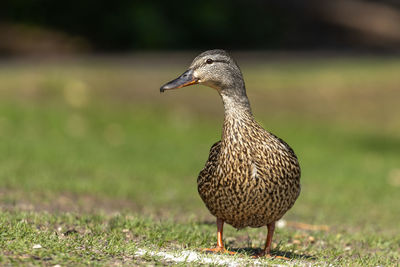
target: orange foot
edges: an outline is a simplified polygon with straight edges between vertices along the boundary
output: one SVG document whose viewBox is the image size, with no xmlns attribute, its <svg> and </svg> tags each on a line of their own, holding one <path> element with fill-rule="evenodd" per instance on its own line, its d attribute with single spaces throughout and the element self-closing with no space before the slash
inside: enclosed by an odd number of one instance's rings
<svg viewBox="0 0 400 267">
<path fill-rule="evenodd" d="M 218 246 L 214 248 L 208 248 L 202 249 L 203 252 L 210 253 L 219 253 L 233 255 L 237 253 L 235 252 L 229 251 L 224 248 L 225 247 L 220 247 Z"/>
<path fill-rule="evenodd" d="M 263 252 L 261 252 L 253 256 L 253 258 L 258 258 L 263 257 L 276 259 L 289 260 L 290 260 L 289 258 L 282 256 L 273 256 L 270 254 L 266 254 Z"/>
</svg>

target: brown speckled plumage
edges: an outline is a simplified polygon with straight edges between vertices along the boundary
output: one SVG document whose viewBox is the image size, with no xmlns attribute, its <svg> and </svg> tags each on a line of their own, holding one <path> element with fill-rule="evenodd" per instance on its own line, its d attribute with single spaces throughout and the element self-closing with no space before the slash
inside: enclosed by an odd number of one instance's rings
<svg viewBox="0 0 400 267">
<path fill-rule="evenodd" d="M 278 220 L 292 207 L 300 192 L 300 168 L 296 157 L 292 149 L 282 140 L 262 128 L 254 119 L 251 114 L 236 114 L 226 116 L 223 128 L 222 140 L 212 146 L 208 161 L 198 177 L 198 190 L 202 199 L 212 214 L 239 229 L 247 226 L 254 227 L 259 227 Z"/>
<path fill-rule="evenodd" d="M 282 140 L 262 128 L 254 119 L 246 93 L 245 87 L 241 72 L 234 60 L 224 50 L 211 50 L 198 55 L 186 73 L 185 79 L 192 78 L 192 83 L 201 83 L 216 89 L 220 95 L 224 104 L 224 121 L 221 140 L 213 145 L 204 168 L 198 176 L 198 191 L 202 199 L 211 213 L 223 222 L 226 222 L 239 229 L 245 227 L 258 227 L 273 224 L 283 216 L 293 205 L 300 193 L 300 167 L 296 156 L 292 149 Z M 177 88 L 176 84 L 169 86 L 176 80 L 161 88 L 163 90 Z M 265 249 L 268 254 L 270 245 Z M 186 83 L 182 86 L 190 85 Z"/>
</svg>

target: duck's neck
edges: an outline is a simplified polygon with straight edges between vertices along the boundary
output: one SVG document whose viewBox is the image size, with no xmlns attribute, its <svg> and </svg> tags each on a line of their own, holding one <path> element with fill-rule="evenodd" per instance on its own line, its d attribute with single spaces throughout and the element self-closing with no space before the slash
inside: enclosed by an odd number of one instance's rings
<svg viewBox="0 0 400 267">
<path fill-rule="evenodd" d="M 249 100 L 243 87 L 243 90 L 237 91 L 229 91 L 229 94 L 225 94 L 223 90 L 220 93 L 224 106 L 224 122 L 222 136 L 222 140 L 227 140 L 232 136 L 237 136 L 240 138 L 241 134 L 249 128 L 249 124 L 255 123 L 251 109 Z"/>
</svg>

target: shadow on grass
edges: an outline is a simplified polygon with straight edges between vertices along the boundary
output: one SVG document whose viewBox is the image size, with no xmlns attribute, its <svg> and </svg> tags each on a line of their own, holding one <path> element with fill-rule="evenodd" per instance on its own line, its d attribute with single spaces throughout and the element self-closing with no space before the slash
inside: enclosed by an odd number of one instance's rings
<svg viewBox="0 0 400 267">
<path fill-rule="evenodd" d="M 274 256 L 278 256 L 285 257 L 291 260 L 295 259 L 302 260 L 314 260 L 318 259 L 316 257 L 304 254 L 299 254 L 291 252 L 276 250 L 271 250 L 271 254 L 274 258 Z M 254 256 L 258 254 L 262 251 L 261 248 L 256 248 L 246 247 L 244 248 L 229 248 L 230 251 L 250 256 Z"/>
<path fill-rule="evenodd" d="M 315 260 L 318 259 L 314 256 L 312 256 L 304 254 L 299 254 L 291 252 L 276 250 L 272 249 L 271 251 L 271 255 L 274 256 L 278 256 L 285 257 L 290 259 L 307 260 Z M 229 248 L 228 250 L 234 252 L 250 256 L 254 256 L 260 253 L 261 252 L 261 248 L 244 247 L 237 248 L 239 247 L 234 247 L 230 246 L 232 245 L 236 246 L 230 242 L 227 243 L 227 244 Z M 213 220 L 204 220 L 198 223 L 200 225 L 208 225 L 215 226 L 216 224 L 217 223 Z"/>
</svg>

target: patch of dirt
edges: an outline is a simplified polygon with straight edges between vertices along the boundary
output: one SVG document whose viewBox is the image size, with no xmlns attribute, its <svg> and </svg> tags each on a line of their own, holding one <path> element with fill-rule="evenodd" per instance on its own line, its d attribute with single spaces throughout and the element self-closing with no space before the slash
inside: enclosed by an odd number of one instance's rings
<svg viewBox="0 0 400 267">
<path fill-rule="evenodd" d="M 124 211 L 126 210 L 139 212 L 142 209 L 132 201 L 124 199 L 120 199 L 84 194 L 76 194 L 67 192 L 59 193 L 60 194 L 52 193 L 31 192 L 29 193 L 18 191 L 6 190 L 2 189 L 0 192 L 0 209 L 3 210 L 37 211 L 60 212 L 89 213 L 98 212 L 112 213 Z"/>
<path fill-rule="evenodd" d="M 166 219 L 181 223 L 185 223 L 194 221 L 199 222 L 207 222 L 207 224 L 215 224 L 215 219 L 205 208 L 200 211 L 186 210 L 177 207 L 163 206 L 144 206 L 136 203 L 128 199 L 117 198 L 113 198 L 105 196 L 98 196 L 90 194 L 79 194 L 68 192 L 55 193 L 34 191 L 35 192 L 27 192 L 16 190 L 4 189 L 0 189 L 0 211 L 31 211 L 38 212 L 45 211 L 51 213 L 64 213 L 68 212 L 81 214 L 84 213 L 92 213 L 90 214 L 102 213 L 110 215 L 126 212 L 148 216 L 156 220 Z"/>
</svg>

